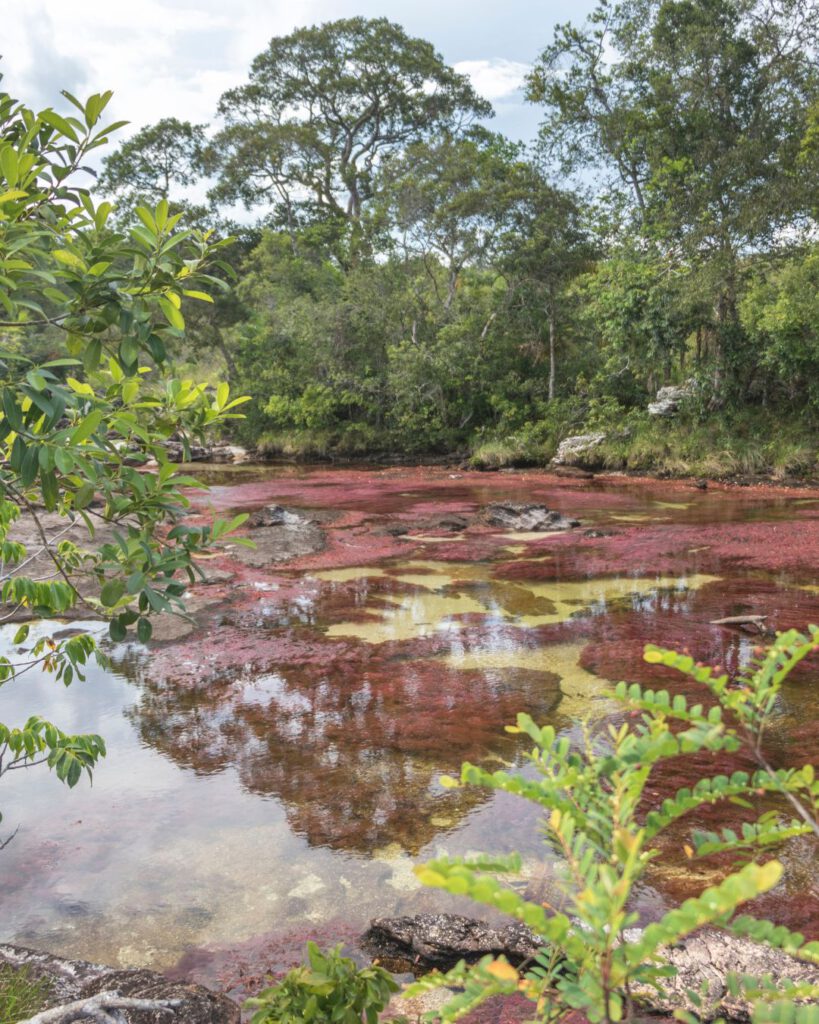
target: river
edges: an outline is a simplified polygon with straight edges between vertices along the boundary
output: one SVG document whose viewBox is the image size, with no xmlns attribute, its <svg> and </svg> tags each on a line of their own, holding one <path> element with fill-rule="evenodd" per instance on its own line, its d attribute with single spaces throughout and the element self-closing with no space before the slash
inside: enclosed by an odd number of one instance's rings
<svg viewBox="0 0 819 1024">
<path fill-rule="evenodd" d="M 135 643 L 112 648 L 113 671 L 94 669 L 68 689 L 33 672 L 0 690 L 0 720 L 13 724 L 36 711 L 70 731 L 100 731 L 110 747 L 93 780 L 67 792 L 41 767 L 2 780 L 0 837 L 19 831 L 0 856 L 0 939 L 124 966 L 149 966 L 237 990 L 256 972 L 296 963 L 306 938 L 352 941 L 372 916 L 465 906 L 418 887 L 412 866 L 433 854 L 521 850 L 528 892 L 549 892 L 550 864 L 538 843 L 536 814 L 512 797 L 442 789 L 437 778 L 468 760 L 486 765 L 522 763 L 521 744 L 502 730 L 523 709 L 571 734 L 583 718 L 622 715 L 611 696 L 612 682 L 623 678 L 686 687 L 641 661 L 645 641 L 688 648 L 699 658 L 737 670 L 756 640 L 709 622 L 726 614 L 766 614 L 775 629 L 819 622 L 819 492 L 720 487 L 620 479 L 573 480 L 529 472 L 484 474 L 441 469 L 303 469 L 247 466 L 196 468 L 212 489 L 196 499 L 197 511 L 252 511 L 272 502 L 313 511 L 327 537 L 320 547 L 278 564 L 268 542 L 251 554 L 235 547 L 203 564 L 211 579 L 191 592 L 198 625 L 170 632 L 150 650 Z M 770 742 L 781 764 L 811 760 L 819 739 L 817 668 L 805 665 L 786 687 Z M 818 938 L 819 902 L 815 847 L 803 840 L 785 850 L 789 879 L 759 908 Z M 459 532 L 442 523 L 498 500 L 537 501 L 581 520 L 581 527 L 559 534 L 509 534 L 478 524 Z M 645 918 L 711 879 L 720 868 L 685 863 L 680 832 L 637 899 Z M 656 785 L 661 796 L 686 779 L 683 768 Z"/>
</svg>

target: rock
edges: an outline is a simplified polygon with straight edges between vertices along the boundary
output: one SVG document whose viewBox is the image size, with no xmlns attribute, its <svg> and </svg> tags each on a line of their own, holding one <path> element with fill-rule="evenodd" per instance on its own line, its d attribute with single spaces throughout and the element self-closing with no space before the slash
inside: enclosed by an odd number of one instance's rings
<svg viewBox="0 0 819 1024">
<path fill-rule="evenodd" d="M 575 479 L 594 479 L 594 473 L 589 470 L 574 466 L 555 465 L 553 461 L 552 466 L 553 475 L 564 478 Z"/>
<path fill-rule="evenodd" d="M 706 929 L 660 952 L 676 970 L 677 975 L 663 979 L 663 993 L 650 986 L 634 988 L 632 992 L 654 1011 L 672 1014 L 683 1008 L 705 1020 L 721 1017 L 727 1021 L 748 1023 L 752 1006 L 742 994 L 731 995 L 726 984 L 727 974 L 732 973 L 761 977 L 769 975 L 781 982 L 819 984 L 819 968 L 796 959 L 781 951 L 713 929 Z M 475 919 L 449 914 L 423 914 L 412 917 L 374 919 L 361 941 L 363 949 L 382 960 L 408 962 L 417 975 L 434 969 L 446 970 L 462 959 L 473 963 L 486 954 L 503 955 L 515 966 L 530 958 L 543 944 L 536 934 L 518 922 L 497 929 Z M 690 991 L 707 992 L 701 1008 L 697 1008 L 689 999 Z M 625 932 L 627 941 L 639 941 L 640 933 L 637 929 Z"/>
<path fill-rule="evenodd" d="M 210 461 L 218 463 L 232 463 L 236 464 L 248 462 L 251 458 L 250 453 L 243 447 L 235 445 L 216 445 L 211 450 Z"/>
<path fill-rule="evenodd" d="M 0 944 L 0 963 L 20 968 L 26 967 L 33 977 L 47 979 L 51 988 L 47 1006 L 51 1007 L 92 996 L 103 991 L 115 991 L 122 996 L 152 999 L 181 999 L 183 1004 L 172 1013 L 139 1011 L 123 1011 L 123 1018 L 131 1024 L 213 1024 L 240 1024 L 240 1007 L 224 995 L 215 993 L 200 985 L 168 981 L 163 975 L 146 969 L 124 970 L 80 960 L 67 960 L 50 954 L 12 945 Z"/>
<path fill-rule="evenodd" d="M 483 509 L 482 518 L 487 524 L 512 531 L 534 532 L 570 529 L 580 525 L 579 520 L 566 518 L 560 513 L 538 504 L 494 503 Z"/>
<path fill-rule="evenodd" d="M 434 528 L 444 530 L 448 530 L 452 532 L 459 532 L 465 530 L 469 524 L 467 517 L 456 515 L 450 515 L 440 519 L 434 524 Z"/>
<path fill-rule="evenodd" d="M 249 452 L 241 446 L 224 444 L 212 446 L 189 445 L 189 457 L 187 461 L 194 462 L 241 463 L 249 461 L 251 457 Z M 173 438 L 163 443 L 169 460 L 176 463 L 186 461 L 183 443 L 177 439 Z"/>
<path fill-rule="evenodd" d="M 394 537 L 399 537 L 407 535 L 410 532 L 409 527 L 399 524 L 395 524 L 386 527 L 385 532 L 387 534 Z"/>
<path fill-rule="evenodd" d="M 647 409 L 648 413 L 653 416 L 668 417 L 675 415 L 679 410 L 679 406 L 696 391 L 696 381 L 690 379 L 683 384 L 663 387 L 657 391 L 656 400 L 648 404 Z"/>
<path fill-rule="evenodd" d="M 697 489 L 702 490 L 708 490 L 708 480 L 705 478 L 701 478 L 696 480 L 694 485 Z"/>
<path fill-rule="evenodd" d="M 430 970 L 437 968 L 446 970 L 462 959 L 475 962 L 488 953 L 496 955 L 504 954 L 513 964 L 518 965 L 536 953 L 541 944 L 536 935 L 524 924 L 514 923 L 497 929 L 481 921 L 460 915 L 444 914 L 422 914 L 413 917 L 381 918 L 373 920 L 361 940 L 363 948 L 372 955 L 382 960 L 410 962 L 415 969 Z"/>
<path fill-rule="evenodd" d="M 587 529 L 583 534 L 585 537 L 594 539 L 607 537 L 615 535 L 615 531 L 598 529 Z"/>
<path fill-rule="evenodd" d="M 289 510 L 279 505 L 274 504 L 263 508 L 251 514 L 247 521 L 247 526 L 255 528 L 277 526 L 304 526 L 309 525 L 311 521 L 297 513 Z"/>
<path fill-rule="evenodd" d="M 594 460 L 588 458 L 590 453 L 605 440 L 606 434 L 601 432 L 570 436 L 561 441 L 558 447 L 557 452 L 551 463 L 556 466 L 572 466 L 581 465 Z"/>
</svg>

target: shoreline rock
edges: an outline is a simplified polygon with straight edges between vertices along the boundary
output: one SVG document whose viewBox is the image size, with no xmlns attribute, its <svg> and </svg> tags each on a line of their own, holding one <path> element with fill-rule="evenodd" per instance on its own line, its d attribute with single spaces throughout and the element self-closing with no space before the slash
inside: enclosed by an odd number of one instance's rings
<svg viewBox="0 0 819 1024">
<path fill-rule="evenodd" d="M 228 997 L 199 985 L 167 980 L 163 975 L 147 969 L 121 969 L 81 960 L 70 960 L 47 953 L 9 944 L 0 944 L 0 963 L 18 969 L 27 968 L 33 977 L 46 980 L 51 987 L 46 1008 L 93 996 L 103 991 L 115 991 L 122 996 L 161 1000 L 181 1000 L 181 1004 L 172 1015 L 156 1011 L 135 1010 L 121 1011 L 128 1024 L 172 1024 L 240 1024 L 240 1007 Z"/>
</svg>

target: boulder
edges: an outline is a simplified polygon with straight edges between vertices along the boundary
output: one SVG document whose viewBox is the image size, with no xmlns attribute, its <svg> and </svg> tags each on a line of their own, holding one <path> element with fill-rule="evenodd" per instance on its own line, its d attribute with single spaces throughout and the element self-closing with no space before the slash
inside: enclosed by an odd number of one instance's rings
<svg viewBox="0 0 819 1024">
<path fill-rule="evenodd" d="M 180 1000 L 182 1004 L 171 1013 L 140 1010 L 123 1011 L 124 1020 L 132 1024 L 240 1024 L 240 1007 L 226 996 L 213 992 L 203 986 L 170 981 L 161 974 L 145 969 L 125 970 L 80 960 L 71 960 L 13 945 L 0 944 L 0 963 L 16 968 L 26 968 L 32 977 L 45 979 L 50 987 L 47 1007 L 57 1006 L 96 995 L 104 991 L 116 991 L 120 996 L 156 1000 Z"/>
<path fill-rule="evenodd" d="M 216 445 L 211 450 L 210 461 L 217 463 L 229 463 L 238 464 L 250 461 L 251 457 L 250 453 L 243 447 L 236 445 L 224 444 L 226 445 Z"/>
<path fill-rule="evenodd" d="M 534 532 L 571 529 L 580 525 L 578 520 L 564 517 L 561 513 L 539 504 L 505 503 L 492 503 L 483 510 L 481 518 L 489 525 L 511 531 Z"/>
<path fill-rule="evenodd" d="M 556 466 L 582 466 L 595 460 L 589 458 L 590 453 L 605 440 L 606 434 L 602 432 L 597 432 L 567 437 L 561 442 L 551 463 Z"/>
<path fill-rule="evenodd" d="M 648 404 L 647 411 L 651 416 L 670 417 L 677 413 L 682 402 L 693 395 L 697 382 L 688 379 L 684 384 L 663 387 L 658 390 L 655 401 Z"/>
</svg>

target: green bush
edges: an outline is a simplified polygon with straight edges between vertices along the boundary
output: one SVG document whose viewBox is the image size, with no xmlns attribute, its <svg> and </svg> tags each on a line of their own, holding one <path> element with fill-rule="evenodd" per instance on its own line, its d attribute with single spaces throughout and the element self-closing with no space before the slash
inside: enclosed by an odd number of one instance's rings
<svg viewBox="0 0 819 1024">
<path fill-rule="evenodd" d="M 409 988 L 411 997 L 443 984 L 461 990 L 442 1011 L 443 1021 L 454 1021 L 491 996 L 521 992 L 534 1002 L 538 1021 L 560 1020 L 571 1011 L 582 1011 L 591 1022 L 631 1020 L 642 999 L 672 973 L 663 951 L 704 926 L 716 926 L 738 935 L 769 943 L 808 963 L 819 964 L 819 943 L 737 911 L 741 905 L 777 885 L 783 868 L 774 858 L 757 864 L 755 854 L 793 836 L 818 835 L 819 785 L 812 766 L 777 770 L 766 758 L 763 736 L 788 672 L 819 646 L 819 629 L 810 626 L 810 637 L 789 631 L 756 656 L 738 679 L 696 663 L 690 656 L 648 646 L 645 661 L 679 670 L 702 686 L 705 703 L 690 704 L 686 697 L 620 683 L 615 694 L 640 717 L 595 728 L 586 725 L 579 745 L 522 715 L 510 731 L 527 735 L 534 746 L 529 756 L 536 774 L 489 772 L 470 764 L 463 765 L 460 781 L 443 779 L 451 787 L 468 784 L 519 795 L 543 807 L 545 841 L 564 869 L 558 883 L 565 901 L 561 908 L 529 901 L 500 878 L 521 871 L 520 857 L 439 858 L 417 869 L 422 882 L 457 895 L 467 895 L 528 925 L 545 943 L 534 965 L 521 976 L 504 958 L 485 957 L 472 968 L 461 963 L 447 974 L 430 974 Z M 658 837 L 692 810 L 726 801 L 751 809 L 759 793 L 781 798 L 779 806 L 736 832 L 726 828 L 718 832 L 692 831 L 692 856 L 733 853 L 746 862 L 727 877 L 635 934 L 636 917 L 629 900 L 659 852 Z M 656 768 L 669 759 L 687 755 L 742 751 L 756 761 L 756 771 L 706 777 L 656 806 L 646 806 Z M 785 980 L 728 977 L 728 993 L 744 992 L 757 1006 L 752 1020 L 815 1021 L 819 986 L 789 987 Z M 682 1020 L 715 1019 L 720 1000 L 690 992 L 688 1009 L 677 1013 Z"/>
<path fill-rule="evenodd" d="M 400 988 L 389 973 L 378 965 L 359 969 L 352 960 L 341 955 L 341 944 L 324 954 L 314 942 L 307 942 L 308 965 L 293 969 L 279 982 L 263 991 L 256 997 L 247 1001 L 246 1006 L 256 1009 L 250 1024 L 362 1024 L 376 1024 L 379 1013 L 386 1007 L 391 995 Z"/>
</svg>

